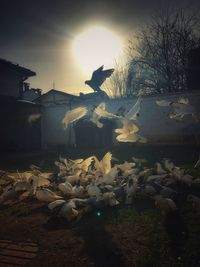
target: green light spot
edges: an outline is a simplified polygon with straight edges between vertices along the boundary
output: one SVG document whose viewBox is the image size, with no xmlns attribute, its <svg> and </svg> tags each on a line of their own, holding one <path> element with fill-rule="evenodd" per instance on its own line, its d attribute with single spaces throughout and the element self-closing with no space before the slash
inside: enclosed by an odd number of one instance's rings
<svg viewBox="0 0 200 267">
<path fill-rule="evenodd" d="M 96 212 L 97 216 L 101 216 L 101 212 L 97 212 L 97 214 Z"/>
</svg>

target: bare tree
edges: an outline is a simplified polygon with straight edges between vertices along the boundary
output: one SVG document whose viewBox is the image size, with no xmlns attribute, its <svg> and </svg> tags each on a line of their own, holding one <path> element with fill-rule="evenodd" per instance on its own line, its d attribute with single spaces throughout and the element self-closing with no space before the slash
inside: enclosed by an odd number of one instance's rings
<svg viewBox="0 0 200 267">
<path fill-rule="evenodd" d="M 119 59 L 119 60 L 115 62 L 114 71 L 114 72 L 110 78 L 106 81 L 104 85 L 104 89 L 110 97 L 114 97 L 112 98 L 119 97 L 125 97 L 129 95 L 130 93 L 127 88 L 127 81 L 129 70 L 127 62 L 124 61 L 126 60 Z"/>
<path fill-rule="evenodd" d="M 199 19 L 197 14 L 187 14 L 180 10 L 172 12 L 168 9 L 167 11 L 162 11 L 151 17 L 149 24 L 142 28 L 137 34 L 135 39 L 129 41 L 128 50 L 129 59 L 128 86 L 132 92 L 136 94 L 143 92 L 145 94 L 149 93 L 176 92 L 187 90 L 187 70 L 188 52 L 200 45 L 199 36 L 197 30 L 199 26 Z"/>
</svg>

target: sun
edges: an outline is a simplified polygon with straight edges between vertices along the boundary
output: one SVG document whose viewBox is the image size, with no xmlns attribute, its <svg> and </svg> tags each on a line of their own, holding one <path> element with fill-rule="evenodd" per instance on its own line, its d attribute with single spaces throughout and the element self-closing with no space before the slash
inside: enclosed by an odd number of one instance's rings
<svg viewBox="0 0 200 267">
<path fill-rule="evenodd" d="M 104 27 L 99 26 L 95 26 L 88 29 L 81 33 L 74 39 L 73 44 L 73 53 L 75 58 L 77 62 L 85 72 L 90 72 L 102 65 L 104 65 L 107 67 L 112 67 L 122 51 L 122 42 L 118 36 L 118 35 L 108 29 Z"/>
</svg>

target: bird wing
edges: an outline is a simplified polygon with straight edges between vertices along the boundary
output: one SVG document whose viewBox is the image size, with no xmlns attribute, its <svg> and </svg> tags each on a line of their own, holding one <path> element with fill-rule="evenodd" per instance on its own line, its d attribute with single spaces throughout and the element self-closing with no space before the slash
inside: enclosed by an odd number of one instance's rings
<svg viewBox="0 0 200 267">
<path fill-rule="evenodd" d="M 95 162 L 95 166 L 97 170 L 100 170 L 100 166 L 101 166 L 100 162 L 96 156 L 93 156 Z"/>
<path fill-rule="evenodd" d="M 139 129 L 135 123 L 135 121 L 134 120 L 122 119 L 121 120 L 121 121 L 123 125 L 123 127 L 121 128 L 115 129 L 116 134 L 117 133 L 124 134 L 136 133 L 140 130 Z"/>
<path fill-rule="evenodd" d="M 117 141 L 122 142 L 134 142 L 138 141 L 138 136 L 136 134 L 132 133 L 130 134 L 121 134 L 116 137 Z"/>
<path fill-rule="evenodd" d="M 104 65 L 102 65 L 102 66 L 93 72 L 91 79 L 92 81 L 94 79 L 97 74 L 98 76 L 100 72 L 101 73 L 103 70 Z"/>
<path fill-rule="evenodd" d="M 135 119 L 135 121 L 137 117 L 136 117 L 140 110 L 141 101 L 142 101 L 140 97 L 139 97 L 136 102 L 133 106 L 128 112 L 125 116 L 127 119 Z"/>
<path fill-rule="evenodd" d="M 123 119 L 121 120 L 123 124 L 123 128 L 125 129 L 130 133 L 137 133 L 139 130 L 138 126 L 136 125 L 134 120 L 129 120 Z"/>
<path fill-rule="evenodd" d="M 85 107 L 80 107 L 73 109 L 66 112 L 65 116 L 62 121 L 62 122 L 65 130 L 68 126 L 68 124 L 74 122 L 78 120 L 84 116 L 85 116 L 88 111 L 89 110 Z"/>
<path fill-rule="evenodd" d="M 98 87 L 100 87 L 106 79 L 107 78 L 111 76 L 111 75 L 114 71 L 114 69 L 103 70 L 103 66 L 102 66 L 93 72 L 91 80 L 93 83 L 94 84 Z"/>
<path fill-rule="evenodd" d="M 98 115 L 94 112 L 93 111 L 92 118 L 91 116 L 90 121 L 94 123 L 98 128 L 102 128 L 103 126 L 103 125 L 100 121 L 99 122 L 100 116 Z"/>
<path fill-rule="evenodd" d="M 111 152 L 107 152 L 104 156 L 101 161 L 102 168 L 105 174 L 108 174 L 106 173 L 110 172 L 111 168 L 111 160 L 112 156 Z"/>
<path fill-rule="evenodd" d="M 102 117 L 110 119 L 117 119 L 115 118 L 119 119 L 120 117 L 109 112 L 105 110 L 105 103 L 103 102 L 101 103 L 96 107 L 98 108 L 95 108 L 94 112 L 100 117 Z"/>
<path fill-rule="evenodd" d="M 89 157 L 82 162 L 81 165 L 81 169 L 86 172 L 87 172 L 89 167 L 94 159 L 94 157 L 92 156 L 90 157 Z"/>
</svg>

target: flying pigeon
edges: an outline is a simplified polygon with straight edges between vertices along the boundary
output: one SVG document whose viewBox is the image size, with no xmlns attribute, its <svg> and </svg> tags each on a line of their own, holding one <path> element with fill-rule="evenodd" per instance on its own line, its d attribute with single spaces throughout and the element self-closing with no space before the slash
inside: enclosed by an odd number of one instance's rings
<svg viewBox="0 0 200 267">
<path fill-rule="evenodd" d="M 174 110 L 173 112 L 169 114 L 169 118 L 178 121 L 182 121 L 185 115 L 192 115 L 192 116 L 196 122 L 199 122 L 199 116 L 195 111 L 194 107 L 190 104 L 188 99 L 189 98 L 181 96 L 183 97 L 179 97 L 179 98 L 176 102 L 174 101 L 170 102 L 165 100 L 157 100 L 156 103 L 157 105 L 162 106 L 171 106 Z"/>
<path fill-rule="evenodd" d="M 103 70 L 103 64 L 101 67 L 94 71 L 92 75 L 91 80 L 86 80 L 85 83 L 86 84 L 90 86 L 94 91 L 98 92 L 102 92 L 102 90 L 100 88 L 102 84 L 103 84 L 106 79 L 107 78 L 111 76 L 114 71 L 114 69 L 111 69 Z"/>
<path fill-rule="evenodd" d="M 88 111 L 86 107 L 79 107 L 75 108 L 71 110 L 67 111 L 62 121 L 62 122 L 64 129 L 66 129 L 70 123 L 74 122 L 78 120 L 87 114 Z"/>
</svg>

